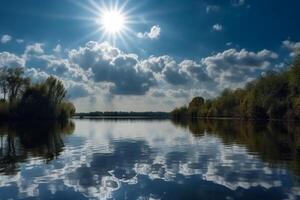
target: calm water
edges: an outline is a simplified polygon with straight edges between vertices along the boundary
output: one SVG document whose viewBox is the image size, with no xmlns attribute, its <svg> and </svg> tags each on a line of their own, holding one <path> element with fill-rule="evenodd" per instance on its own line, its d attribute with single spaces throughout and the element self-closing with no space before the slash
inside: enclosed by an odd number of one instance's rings
<svg viewBox="0 0 300 200">
<path fill-rule="evenodd" d="M 25 126 L 20 124 L 0 125 L 0 199 L 127 199 L 131 200 L 162 199 L 206 199 L 262 199 L 266 200 L 279 199 L 300 199 L 300 126 L 276 123 L 268 124 L 255 124 L 221 120 L 217 121 L 182 122 L 176 123 L 169 121 L 148 121 L 76 120 L 64 126 L 37 123 Z"/>
</svg>

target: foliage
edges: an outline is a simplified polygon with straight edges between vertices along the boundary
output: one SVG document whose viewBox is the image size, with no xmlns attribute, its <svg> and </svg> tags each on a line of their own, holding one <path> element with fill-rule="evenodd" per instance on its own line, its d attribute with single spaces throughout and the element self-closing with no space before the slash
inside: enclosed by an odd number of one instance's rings
<svg viewBox="0 0 300 200">
<path fill-rule="evenodd" d="M 65 99 L 67 92 L 62 82 L 54 77 L 51 76 L 41 83 L 31 84 L 31 79 L 24 77 L 24 68 L 7 68 L 3 67 L 5 68 L 1 68 L 0 75 L 0 86 L 3 98 L 0 102 L 0 118 L 5 119 L 23 119 L 30 120 L 32 119 L 65 120 L 69 118 L 75 114 L 75 108 L 73 104 L 69 102 Z"/>
<path fill-rule="evenodd" d="M 263 75 L 253 82 L 247 84 L 245 88 L 241 89 L 240 88 L 235 90 L 226 89 L 216 98 L 204 101 L 203 97 L 196 97 L 191 101 L 187 109 L 179 108 L 173 110 L 172 114 L 174 118 L 183 117 L 195 118 L 200 117 L 225 117 L 249 119 L 293 119 L 300 120 L 300 56 L 299 54 L 287 70 L 279 72 L 271 72 Z"/>
</svg>

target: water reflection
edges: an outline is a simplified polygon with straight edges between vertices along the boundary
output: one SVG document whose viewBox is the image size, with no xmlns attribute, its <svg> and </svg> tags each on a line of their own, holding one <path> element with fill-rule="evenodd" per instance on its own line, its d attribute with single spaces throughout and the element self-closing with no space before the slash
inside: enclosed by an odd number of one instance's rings
<svg viewBox="0 0 300 200">
<path fill-rule="evenodd" d="M 20 163 L 25 162 L 30 157 L 40 157 L 44 159 L 46 163 L 52 160 L 58 156 L 63 149 L 64 145 L 61 136 L 63 134 L 71 134 L 74 130 L 74 122 L 68 122 L 63 124 L 53 123 L 45 123 L 41 122 L 35 123 L 30 123 L 8 123 L 0 125 L 0 174 L 11 175 L 18 173 Z"/>
<path fill-rule="evenodd" d="M 1 128 L 3 142 L 2 151 L 12 158 L 15 168 L 1 161 L 0 194 L 0 199 L 28 199 L 32 198 L 47 199 L 171 199 L 300 199 L 299 176 L 299 160 L 300 130 L 298 126 L 291 124 L 274 123 L 270 124 L 256 124 L 237 121 L 187 121 L 183 122 L 157 121 L 102 121 L 76 120 L 76 129 L 72 135 L 61 134 L 67 132 L 72 132 L 73 125 L 63 130 L 57 127 L 55 132 L 49 126 L 34 132 L 38 134 L 28 134 L 31 130 L 22 128 L 18 131 L 14 128 Z M 53 134 L 40 135 L 45 131 Z"/>
<path fill-rule="evenodd" d="M 265 122 L 250 122 L 230 120 L 199 120 L 197 121 L 194 120 L 190 121 L 173 121 L 174 124 L 186 128 L 196 137 L 200 137 L 205 134 L 213 135 L 221 139 L 223 143 L 229 145 L 240 144 L 246 146 L 249 152 L 256 153 L 263 161 L 267 162 L 271 165 L 288 165 L 298 177 L 300 174 L 300 125 L 295 122 L 286 123 L 288 122 L 275 121 L 267 123 Z"/>
</svg>

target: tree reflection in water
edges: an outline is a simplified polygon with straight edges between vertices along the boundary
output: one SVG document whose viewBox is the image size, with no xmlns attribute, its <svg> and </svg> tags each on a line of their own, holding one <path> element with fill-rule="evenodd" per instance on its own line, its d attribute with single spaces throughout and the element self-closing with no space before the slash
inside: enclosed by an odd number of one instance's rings
<svg viewBox="0 0 300 200">
<path fill-rule="evenodd" d="M 57 157 L 63 150 L 64 144 L 61 136 L 64 135 L 72 134 L 75 127 L 74 122 L 70 121 L 62 124 L 61 123 L 47 122 L 14 123 L 0 124 L 0 174 L 10 175 L 14 175 L 18 172 L 20 163 L 26 162 L 29 157 L 36 157 L 43 158 L 45 161 L 47 163 Z"/>
<path fill-rule="evenodd" d="M 295 122 L 272 121 L 268 122 L 262 121 L 255 121 L 227 120 L 211 120 L 199 119 L 197 120 L 181 120 L 179 121 L 173 120 L 173 123 L 178 126 L 188 129 L 195 137 L 200 137 L 206 134 L 212 135 L 222 139 L 223 143 L 228 145 L 237 144 L 245 145 L 250 152 L 257 154 L 263 161 L 268 163 L 272 166 L 279 166 L 283 165 L 289 167 L 300 178 L 300 125 Z"/>
</svg>

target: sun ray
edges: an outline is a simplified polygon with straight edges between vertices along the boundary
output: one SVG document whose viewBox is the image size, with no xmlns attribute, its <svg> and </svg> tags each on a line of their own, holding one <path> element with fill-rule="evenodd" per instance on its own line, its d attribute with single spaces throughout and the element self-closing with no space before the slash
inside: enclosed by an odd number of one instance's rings
<svg viewBox="0 0 300 200">
<path fill-rule="evenodd" d="M 75 41 L 78 43 L 85 41 L 90 37 L 95 38 L 95 35 L 99 34 L 98 40 L 102 42 L 106 41 L 113 45 L 117 46 L 119 44 L 124 47 L 129 49 L 136 45 L 137 32 L 132 29 L 139 24 L 146 24 L 149 22 L 141 17 L 147 15 L 147 13 L 139 14 L 138 11 L 139 7 L 144 7 L 147 1 L 143 1 L 136 3 L 133 5 L 130 4 L 130 0 L 88 0 L 83 4 L 82 2 L 73 0 L 68 0 L 72 3 L 88 12 L 89 16 L 83 17 L 68 17 L 70 18 L 92 22 L 87 24 L 94 27 L 97 26 L 95 30 L 82 37 L 79 41 Z"/>
<path fill-rule="evenodd" d="M 75 0 L 71 1 L 72 3 L 80 7 L 81 8 L 82 8 L 91 13 L 95 15 L 99 14 L 98 13 L 97 10 L 93 9 L 95 8 L 90 7 L 85 4 L 78 2 L 80 1 L 73 1 Z"/>
</svg>

